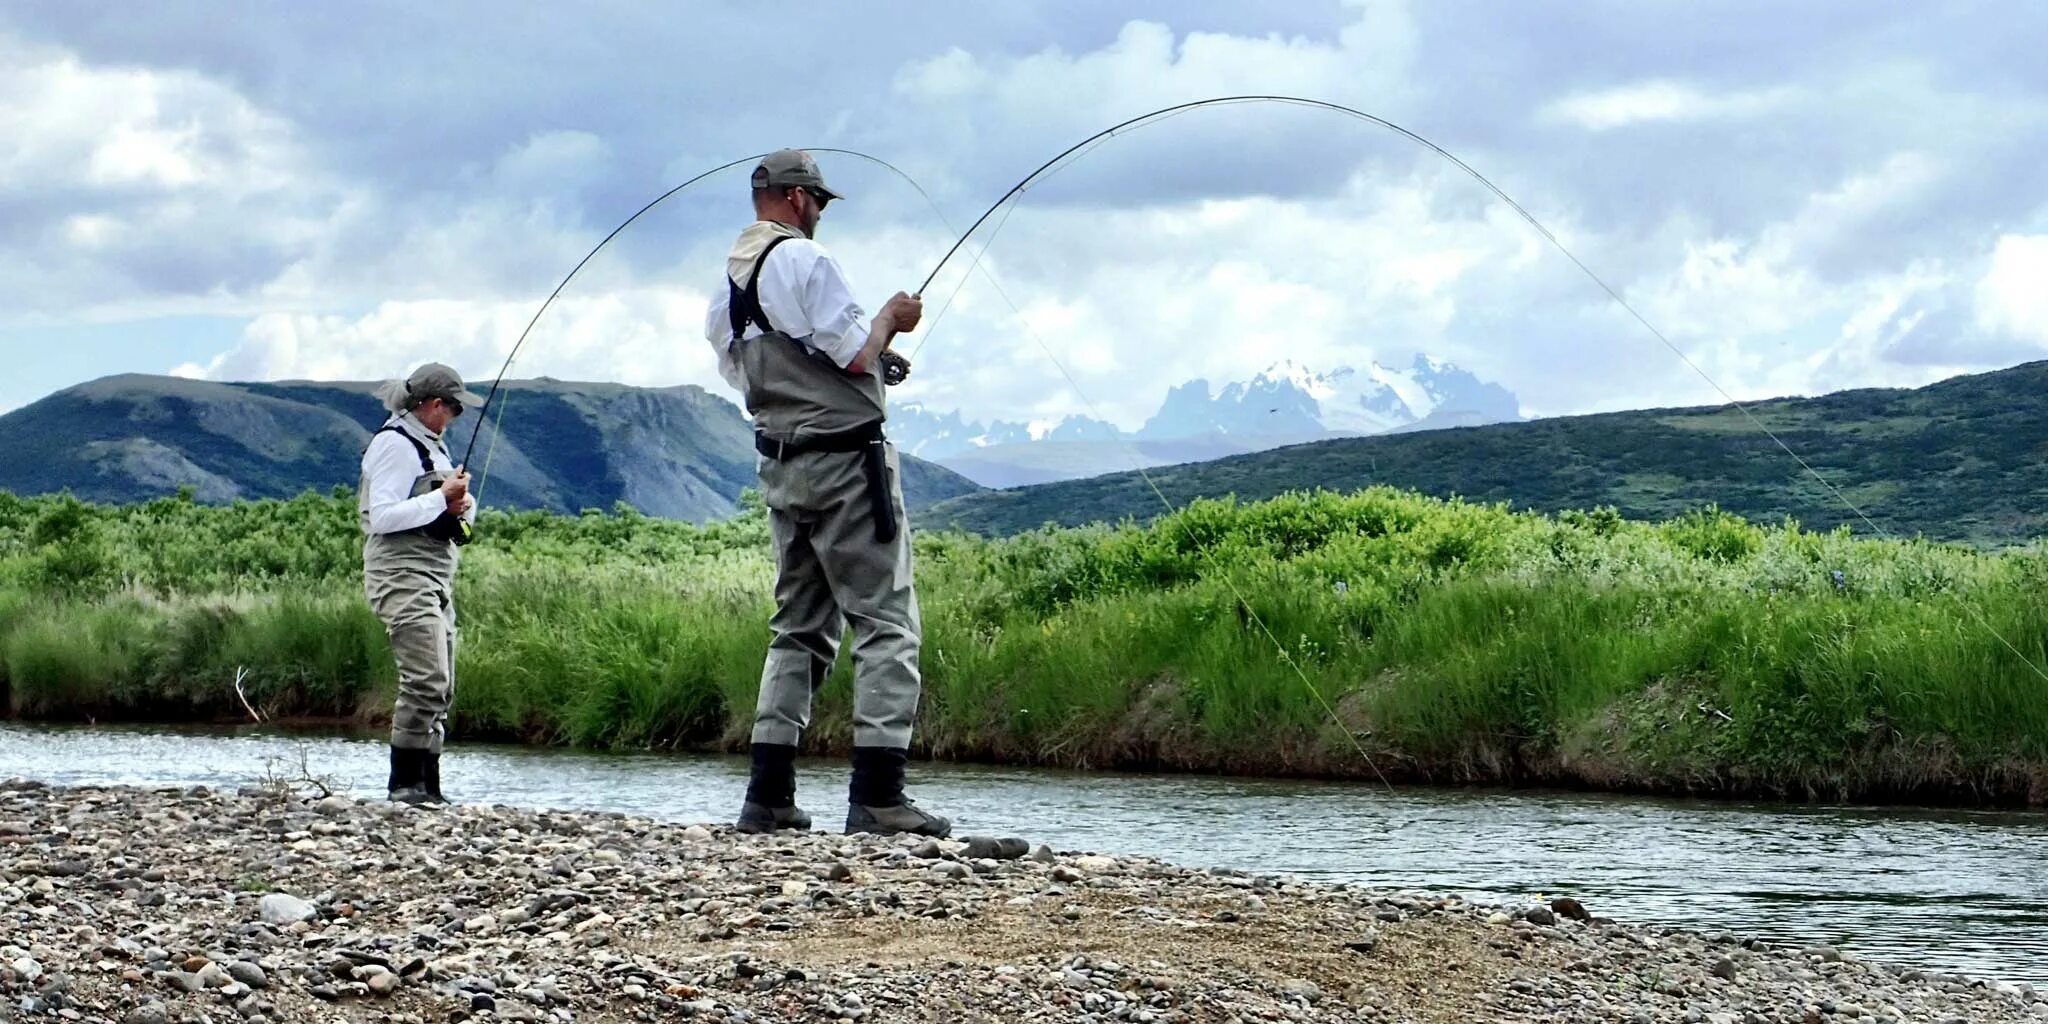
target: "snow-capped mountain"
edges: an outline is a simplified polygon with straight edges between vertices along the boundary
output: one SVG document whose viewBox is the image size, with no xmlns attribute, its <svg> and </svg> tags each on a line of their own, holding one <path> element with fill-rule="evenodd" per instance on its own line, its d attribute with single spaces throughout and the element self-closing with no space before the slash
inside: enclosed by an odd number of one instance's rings
<svg viewBox="0 0 2048 1024">
<path fill-rule="evenodd" d="M 1049 441 L 1114 441 L 1123 434 L 1115 425 L 1085 416 L 1071 416 L 1055 422 L 967 421 L 956 411 L 933 411 L 916 402 L 892 406 L 888 415 L 888 432 L 901 451 L 929 459 L 958 456 L 998 447 Z"/>
<path fill-rule="evenodd" d="M 1407 370 L 1392 370 L 1376 362 L 1320 372 L 1287 360 L 1272 365 L 1249 381 L 1229 383 L 1212 396 L 1207 381 L 1195 380 L 1170 390 L 1162 409 L 1136 433 L 1142 438 L 1171 439 L 1210 434 L 1270 436 L 1311 436 L 1372 434 L 1421 426 L 1472 425 L 1520 418 L 1519 402 L 1511 392 L 1450 363 L 1425 355 L 1417 355 Z"/>
<path fill-rule="evenodd" d="M 1362 369 L 1340 368 L 1319 378 L 1330 393 L 1320 396 L 1324 426 L 1333 432 L 1366 434 L 1420 427 L 1466 426 L 1521 419 L 1518 398 L 1506 388 L 1435 357 L 1417 354 L 1407 370 L 1391 370 L 1375 362 Z"/>
<path fill-rule="evenodd" d="M 1319 372 L 1291 361 L 1277 362 L 1249 380 L 1228 382 L 1216 391 L 1208 380 L 1198 379 L 1170 388 L 1157 412 L 1136 431 L 1122 432 L 1112 424 L 1079 415 L 1053 423 L 979 422 L 909 403 L 890 410 L 890 432 L 902 450 L 944 464 L 987 486 L 1007 486 L 1130 468 L 1134 459 L 1150 465 L 1207 458 L 1332 437 L 1470 425 L 1520 419 L 1519 402 L 1510 391 L 1440 359 L 1418 353 L 1406 369 L 1391 369 L 1376 362 Z"/>
</svg>

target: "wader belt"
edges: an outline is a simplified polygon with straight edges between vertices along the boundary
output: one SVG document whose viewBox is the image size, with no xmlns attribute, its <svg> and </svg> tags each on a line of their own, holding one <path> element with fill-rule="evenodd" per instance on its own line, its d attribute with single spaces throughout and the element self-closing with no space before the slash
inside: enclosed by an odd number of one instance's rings
<svg viewBox="0 0 2048 1024">
<path fill-rule="evenodd" d="M 400 534 L 419 534 L 433 539 L 464 545 L 470 540 L 467 531 L 461 529 L 463 525 L 452 511 L 443 511 L 439 517 L 424 526 L 396 532 Z M 426 445 L 409 432 L 396 425 L 387 425 L 372 433 L 372 440 L 379 434 L 389 433 L 396 434 L 410 443 L 418 454 L 423 477 L 439 472 Z"/>
<path fill-rule="evenodd" d="M 806 453 L 862 453 L 869 500 L 875 521 L 875 533 L 878 543 L 889 543 L 895 539 L 898 529 L 887 470 L 886 440 L 881 421 L 874 422 L 844 433 L 816 436 L 800 442 L 783 441 L 756 433 L 756 449 L 762 456 L 780 461 Z"/>
</svg>

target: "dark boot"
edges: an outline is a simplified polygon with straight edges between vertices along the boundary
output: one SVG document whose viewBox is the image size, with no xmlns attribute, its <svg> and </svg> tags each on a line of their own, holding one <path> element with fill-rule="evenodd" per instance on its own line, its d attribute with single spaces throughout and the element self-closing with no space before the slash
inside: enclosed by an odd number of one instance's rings
<svg viewBox="0 0 2048 1024">
<path fill-rule="evenodd" d="M 444 805 L 450 803 L 441 792 L 439 766 L 441 754 L 437 751 L 428 751 L 425 759 L 422 784 L 428 795 L 427 804 Z"/>
<path fill-rule="evenodd" d="M 425 749 L 402 748 L 394 746 L 390 751 L 390 774 L 387 786 L 389 798 L 393 801 L 415 805 L 428 803 L 432 798 L 426 787 L 425 781 L 429 754 Z"/>
<path fill-rule="evenodd" d="M 807 813 L 794 806 L 774 808 L 749 800 L 744 802 L 735 826 L 737 831 L 747 834 L 765 834 L 781 830 L 809 831 L 812 826 L 812 819 Z"/>
<path fill-rule="evenodd" d="M 794 804 L 796 745 L 754 743 L 751 748 L 752 766 L 749 786 L 735 828 L 744 834 L 764 834 L 779 830 L 809 830 L 812 824 L 811 818 Z"/>
<path fill-rule="evenodd" d="M 856 746 L 849 795 L 849 808 L 845 829 L 846 834 L 867 833 L 881 835 L 908 833 L 943 838 L 950 834 L 951 824 L 947 818 L 920 810 L 903 792 L 908 755 L 907 749 Z"/>
</svg>

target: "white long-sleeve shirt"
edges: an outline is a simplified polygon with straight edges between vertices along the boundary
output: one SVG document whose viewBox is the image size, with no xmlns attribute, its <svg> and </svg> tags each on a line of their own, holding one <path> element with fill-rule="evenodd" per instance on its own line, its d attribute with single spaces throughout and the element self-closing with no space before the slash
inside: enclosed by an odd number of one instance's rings
<svg viewBox="0 0 2048 1024">
<path fill-rule="evenodd" d="M 759 274 L 758 295 L 762 310 L 773 327 L 832 359 L 841 369 L 848 366 L 867 342 L 870 327 L 865 312 L 855 300 L 842 267 L 813 240 L 793 238 L 776 246 L 769 254 Z M 728 288 L 715 289 L 706 317 L 705 336 L 717 355 L 721 376 L 736 389 L 746 392 L 744 374 L 732 350 L 735 344 L 730 321 Z M 737 343 L 742 344 L 763 334 L 759 327 L 749 323 Z M 744 288 L 745 280 L 735 282 Z"/>
<path fill-rule="evenodd" d="M 438 488 L 416 497 L 410 493 L 423 472 L 417 451 L 408 439 L 389 433 L 378 433 L 366 449 L 363 458 L 363 474 L 368 490 L 369 532 L 376 534 L 397 533 L 427 525 L 447 509 L 446 500 Z M 426 447 L 436 470 L 453 472 L 452 461 L 440 443 L 428 443 Z M 418 438 L 430 438 L 434 436 L 409 412 L 386 423 L 398 423 Z M 474 522 L 475 509 L 473 505 L 464 518 Z"/>
</svg>

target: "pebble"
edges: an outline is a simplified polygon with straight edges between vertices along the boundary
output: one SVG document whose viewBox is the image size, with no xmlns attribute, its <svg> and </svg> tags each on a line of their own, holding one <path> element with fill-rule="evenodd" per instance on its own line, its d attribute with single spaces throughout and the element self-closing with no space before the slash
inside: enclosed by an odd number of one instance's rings
<svg viewBox="0 0 2048 1024">
<path fill-rule="evenodd" d="M 317 908 L 307 901 L 285 893 L 271 893 L 263 896 L 259 902 L 259 916 L 264 923 L 272 925 L 290 925 L 311 920 L 318 915 Z"/>
<path fill-rule="evenodd" d="M 229 963 L 226 969 L 227 974 L 236 981 L 252 989 L 260 990 L 268 987 L 267 975 L 259 965 L 248 961 L 238 960 Z"/>
</svg>

